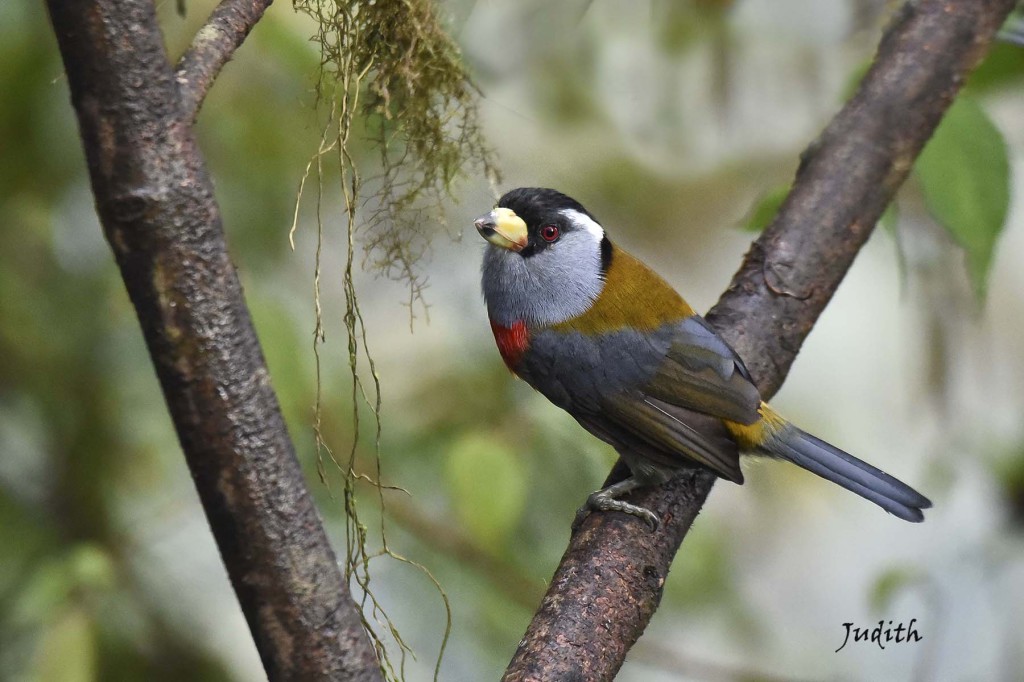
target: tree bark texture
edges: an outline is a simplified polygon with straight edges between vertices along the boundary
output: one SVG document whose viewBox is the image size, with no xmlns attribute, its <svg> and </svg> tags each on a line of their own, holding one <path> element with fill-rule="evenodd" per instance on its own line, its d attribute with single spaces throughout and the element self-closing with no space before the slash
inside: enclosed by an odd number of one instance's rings
<svg viewBox="0 0 1024 682">
<path fill-rule="evenodd" d="M 278 405 L 226 243 L 210 179 L 191 130 L 191 108 L 185 106 L 165 50 L 151 0 L 48 0 L 49 11 L 66 70 L 99 216 L 135 309 L 189 467 L 230 577 L 269 677 L 274 680 L 380 680 L 379 666 L 308 491 Z"/>
<path fill-rule="evenodd" d="M 791 192 L 771 225 L 752 246 L 729 287 L 706 317 L 744 360 L 766 400 L 778 390 L 805 339 L 969 73 L 980 63 L 992 38 L 1016 3 L 1012 0 L 914 0 L 899 8 L 879 46 L 873 65 L 850 100 L 803 155 Z M 669 565 L 711 489 L 716 476 L 704 470 L 692 470 L 661 487 L 639 491 L 631 500 L 654 511 L 663 519 L 660 530 L 652 534 L 639 519 L 620 514 L 591 514 L 572 538 L 546 594 L 503 678 L 510 682 L 541 680 L 608 680 L 613 678 L 658 606 Z"/>
</svg>

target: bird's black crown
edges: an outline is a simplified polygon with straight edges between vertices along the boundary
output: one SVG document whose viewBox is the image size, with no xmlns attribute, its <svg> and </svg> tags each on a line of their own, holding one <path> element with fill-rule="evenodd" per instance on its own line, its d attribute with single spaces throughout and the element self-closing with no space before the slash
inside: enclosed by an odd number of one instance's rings
<svg viewBox="0 0 1024 682">
<path fill-rule="evenodd" d="M 568 209 L 575 210 L 588 216 L 597 221 L 580 203 L 572 198 L 553 189 L 545 188 L 529 188 L 514 189 L 504 194 L 496 206 L 510 209 L 526 222 L 530 228 L 535 228 L 542 223 L 554 220 L 560 211 Z"/>
</svg>

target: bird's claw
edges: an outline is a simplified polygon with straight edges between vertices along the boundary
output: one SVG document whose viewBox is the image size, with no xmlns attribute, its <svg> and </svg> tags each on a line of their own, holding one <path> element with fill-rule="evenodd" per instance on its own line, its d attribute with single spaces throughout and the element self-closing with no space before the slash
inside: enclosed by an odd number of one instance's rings
<svg viewBox="0 0 1024 682">
<path fill-rule="evenodd" d="M 572 528 L 572 532 L 576 531 L 591 511 L 616 511 L 638 517 L 648 525 L 653 533 L 660 527 L 660 518 L 649 509 L 613 498 L 606 490 L 599 490 L 589 495 L 585 503 L 576 513 Z"/>
</svg>

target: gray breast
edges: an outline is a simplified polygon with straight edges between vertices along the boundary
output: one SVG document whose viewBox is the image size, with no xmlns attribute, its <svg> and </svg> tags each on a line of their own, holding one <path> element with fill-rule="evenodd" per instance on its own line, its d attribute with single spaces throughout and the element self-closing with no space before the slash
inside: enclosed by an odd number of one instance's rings
<svg viewBox="0 0 1024 682">
<path fill-rule="evenodd" d="M 625 391 L 635 390 L 650 381 L 663 361 L 671 342 L 673 331 L 669 325 L 653 333 L 643 333 L 632 330 L 621 330 L 594 337 L 575 332 L 563 332 L 547 329 L 531 334 L 530 349 L 517 369 L 520 376 L 555 404 L 571 412 L 581 411 L 596 412 L 600 410 L 601 398 Z"/>
</svg>

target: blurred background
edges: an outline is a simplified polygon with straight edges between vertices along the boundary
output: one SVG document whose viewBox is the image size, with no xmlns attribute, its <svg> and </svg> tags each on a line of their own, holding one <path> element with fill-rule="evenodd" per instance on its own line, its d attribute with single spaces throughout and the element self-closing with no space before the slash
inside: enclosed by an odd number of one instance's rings
<svg viewBox="0 0 1024 682">
<path fill-rule="evenodd" d="M 746 462 L 747 485 L 718 484 L 675 561 L 661 608 L 621 672 L 621 680 L 1017 680 L 1024 665 L 1024 418 L 1024 270 L 1013 263 L 1024 247 L 1020 173 L 1012 174 L 1010 212 L 997 243 L 984 301 L 973 294 L 962 253 L 928 212 L 915 180 L 900 195 L 898 225 L 875 233 L 805 346 L 774 404 L 793 421 L 914 485 L 936 503 L 923 525 L 906 524 L 790 465 Z M 256 680 L 264 675 L 192 486 L 129 302 L 96 219 L 66 82 L 42 2 L 0 2 L 0 477 L 0 680 Z M 481 91 L 483 123 L 505 176 L 499 191 L 523 185 L 555 186 L 584 203 L 622 245 L 652 265 L 703 311 L 727 285 L 753 235 L 745 227 L 755 206 L 790 182 L 799 154 L 837 110 L 877 45 L 888 3 L 873 0 L 585 1 L 449 0 L 438 5 Z M 493 346 L 478 287 L 482 245 L 470 220 L 493 205 L 495 191 L 483 177 L 463 178 L 422 268 L 429 310 L 408 309 L 405 285 L 363 272 L 356 281 L 383 393 L 382 480 L 410 493 L 385 492 L 389 545 L 432 571 L 449 596 L 455 623 L 440 677 L 447 680 L 495 680 L 506 665 L 566 545 L 572 512 L 606 475 L 614 454 L 506 371 Z M 298 183 L 320 133 L 313 91 L 319 59 L 313 25 L 282 0 L 272 8 L 219 78 L 196 127 L 215 183 L 229 239 L 292 435 L 336 547 L 344 551 L 343 502 L 318 479 L 311 424 L 314 399 L 312 266 L 316 240 L 313 205 L 303 205 L 294 252 L 287 241 Z M 346 236 L 338 199 L 327 197 L 325 262 L 324 431 L 334 450 L 346 453 L 353 433 L 340 275 Z M 416 654 L 405 663 L 408 680 L 429 680 L 445 626 L 444 605 L 428 578 L 410 566 L 384 557 L 371 564 L 375 592 Z M 1024 50 L 1003 44 L 973 92 L 1004 138 L 1012 170 L 1024 161 Z M 842 644 L 845 621 L 862 626 L 913 620 L 924 641 L 886 647 Z M 160 8 L 169 51 L 177 57 L 216 2 L 189 0 L 185 19 L 166 1 Z M 377 528 L 375 492 L 361 489 L 364 519 Z M 363 467 L 372 470 L 373 434 L 357 445 Z"/>
</svg>

